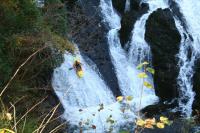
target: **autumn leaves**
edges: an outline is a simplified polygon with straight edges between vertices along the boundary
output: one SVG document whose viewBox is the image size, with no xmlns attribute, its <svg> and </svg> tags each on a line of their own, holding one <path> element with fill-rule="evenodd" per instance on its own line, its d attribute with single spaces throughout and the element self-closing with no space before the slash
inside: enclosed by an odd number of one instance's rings
<svg viewBox="0 0 200 133">
<path fill-rule="evenodd" d="M 151 128 L 151 129 L 155 127 L 162 129 L 166 126 L 164 125 L 170 125 L 172 123 L 167 117 L 161 116 L 158 121 L 154 118 L 142 119 L 139 112 L 138 110 L 138 116 L 135 122 L 136 128 L 137 126 L 136 131 L 138 128 L 142 129 L 147 128 Z M 139 107 L 139 111 L 141 109 L 141 103 L 143 95 L 144 87 L 151 89 L 153 89 L 153 85 L 146 80 L 147 79 L 149 74 L 155 74 L 155 70 L 153 68 L 149 67 L 149 63 L 145 61 L 137 66 L 137 70 L 138 69 L 142 71 L 136 76 L 141 79 L 142 79 L 141 91 Z M 126 101 L 130 101 L 134 98 L 130 96 L 122 97 L 124 96 L 118 96 L 117 99 L 118 102 L 122 102 L 125 98 Z"/>
<path fill-rule="evenodd" d="M 168 125 L 172 124 L 172 121 L 169 121 L 169 119 L 167 117 L 161 116 L 157 122 L 155 118 L 149 119 L 144 119 L 146 120 L 140 119 L 139 118 L 136 122 L 136 125 L 141 128 L 149 128 L 153 129 L 155 127 L 162 129 L 166 126 L 164 125 Z"/>
</svg>

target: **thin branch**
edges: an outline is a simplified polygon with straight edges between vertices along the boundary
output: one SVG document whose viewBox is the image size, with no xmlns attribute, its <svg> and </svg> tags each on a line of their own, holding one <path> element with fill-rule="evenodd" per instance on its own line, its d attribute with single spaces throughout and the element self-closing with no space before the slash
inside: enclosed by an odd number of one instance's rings
<svg viewBox="0 0 200 133">
<path fill-rule="evenodd" d="M 49 132 L 49 133 L 53 133 L 58 130 L 59 130 L 59 128 L 63 126 L 68 122 L 65 122 L 61 124 L 56 127 Z"/>
<path fill-rule="evenodd" d="M 35 55 L 39 52 L 46 48 L 47 47 L 45 44 L 45 46 L 39 49 L 32 54 L 20 65 L 11 78 L 3 89 L 0 94 L 0 98 L 1 97 L 7 88 L 15 77 L 22 67 Z"/>
<path fill-rule="evenodd" d="M 28 96 L 23 96 L 14 103 L 12 104 L 15 105 L 19 102 L 26 97 Z M 8 113 L 12 107 L 12 106 L 8 109 Z"/>
<path fill-rule="evenodd" d="M 25 116 L 23 127 L 22 129 L 22 133 L 24 133 L 24 131 L 26 124 L 26 120 L 27 120 Z"/>
<path fill-rule="evenodd" d="M 17 133 L 16 120 L 16 111 L 15 106 L 11 103 L 10 103 L 13 108 L 13 115 L 14 123 L 14 127 L 15 133 Z"/>
<path fill-rule="evenodd" d="M 39 133 L 42 133 L 46 126 L 48 124 L 55 113 L 60 104 L 60 102 L 54 109 L 51 115 L 47 121 L 44 125 L 45 125 L 41 130 Z"/>
<path fill-rule="evenodd" d="M 50 120 L 48 124 L 55 121 L 56 120 L 60 118 L 61 118 L 62 115 L 59 115 L 59 116 L 51 120 Z M 42 125 L 42 126 L 33 131 L 32 133 L 34 133 L 40 129 L 41 128 L 45 126 L 46 125 Z"/>
<path fill-rule="evenodd" d="M 51 109 L 47 115 L 45 116 L 40 125 L 38 129 L 37 128 L 37 133 L 39 133 L 39 129 L 43 128 L 44 123 L 45 121 L 48 117 L 53 110 L 54 112 L 54 110 L 56 106 L 55 107 Z M 35 131 L 34 130 L 34 132 L 35 132 Z"/>
<path fill-rule="evenodd" d="M 19 119 L 14 126 L 15 126 L 26 116 L 27 116 L 28 113 L 32 111 L 35 107 L 42 103 L 48 96 L 47 96 L 33 106 Z"/>
</svg>

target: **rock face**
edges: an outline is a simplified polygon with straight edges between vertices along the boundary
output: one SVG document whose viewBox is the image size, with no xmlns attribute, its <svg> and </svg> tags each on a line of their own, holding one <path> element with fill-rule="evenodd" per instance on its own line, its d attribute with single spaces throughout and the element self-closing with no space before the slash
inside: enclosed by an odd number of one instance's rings
<svg viewBox="0 0 200 133">
<path fill-rule="evenodd" d="M 193 79 L 193 90 L 194 90 L 196 94 L 195 99 L 193 103 L 193 109 L 195 109 L 200 110 L 200 59 L 198 59 L 195 64 L 195 73 Z M 195 111 L 194 113 L 196 113 Z"/>
<path fill-rule="evenodd" d="M 162 100 L 170 100 L 178 96 L 177 85 L 177 78 L 179 70 L 178 65 L 177 67 L 178 61 L 178 60 L 175 55 L 179 52 L 179 45 L 181 40 L 181 36 L 176 28 L 172 13 L 171 13 L 169 9 L 161 10 L 163 9 L 158 9 L 158 10 L 151 14 L 147 22 L 146 27 L 145 39 L 149 44 L 151 48 L 152 54 L 152 64 L 155 70 L 154 81 L 155 89 L 156 93 L 161 99 Z"/>
<path fill-rule="evenodd" d="M 124 46 L 130 38 L 131 32 L 137 19 L 141 17 L 144 13 L 146 13 L 148 9 L 148 5 L 146 4 L 141 4 L 140 6 L 140 0 L 130 0 L 130 10 L 126 12 L 124 12 L 125 5 L 126 0 L 113 0 L 113 5 L 117 11 L 118 11 L 121 16 L 121 28 L 119 32 L 120 34 L 120 40 L 123 48 Z M 122 4 L 123 2 L 124 4 Z"/>
<path fill-rule="evenodd" d="M 114 67 L 111 61 L 110 55 L 109 54 L 109 50 L 106 35 L 108 31 L 106 26 L 100 22 L 102 21 L 100 16 L 99 15 L 101 14 L 99 10 L 99 0 L 80 0 L 79 7 L 74 7 L 74 10 L 72 10 L 73 14 L 67 19 L 71 19 L 70 22 L 71 31 L 75 33 L 70 34 L 71 37 L 74 42 L 77 43 L 82 54 L 85 55 L 91 59 L 97 66 L 104 80 L 111 89 L 113 92 L 115 96 L 117 96 L 121 95 L 118 84 L 118 81 L 114 71 Z"/>
<path fill-rule="evenodd" d="M 113 6 L 118 12 L 118 13 L 123 14 L 124 14 L 125 6 L 126 0 L 112 0 Z"/>
</svg>

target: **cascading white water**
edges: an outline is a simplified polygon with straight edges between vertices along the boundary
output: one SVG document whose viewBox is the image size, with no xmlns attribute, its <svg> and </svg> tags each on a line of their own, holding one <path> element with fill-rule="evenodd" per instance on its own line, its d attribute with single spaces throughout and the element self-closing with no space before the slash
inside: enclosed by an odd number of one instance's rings
<svg viewBox="0 0 200 133">
<path fill-rule="evenodd" d="M 167 2 L 166 0 L 146 0 L 145 2 L 149 4 L 149 11 L 145 14 L 135 23 L 134 28 L 132 31 L 132 36 L 129 46 L 130 44 L 129 53 L 129 61 L 135 63 L 133 64 L 138 64 L 142 62 L 140 61 L 149 60 L 150 58 L 150 54 L 151 54 L 150 50 L 150 46 L 147 43 L 144 38 L 145 38 L 145 33 L 146 29 L 145 28 L 146 22 L 149 17 L 151 13 L 159 8 L 161 8 L 163 9 L 168 7 Z"/>
<path fill-rule="evenodd" d="M 84 131 L 94 132 L 94 129 L 92 129 L 92 125 L 96 125 L 96 131 L 101 132 L 108 130 L 110 126 L 108 122 L 106 122 L 110 115 L 112 115 L 112 119 L 116 121 L 115 126 L 120 127 L 119 125 L 124 125 L 122 124 L 128 121 L 128 120 L 123 119 L 124 115 L 121 111 L 120 103 L 116 102 L 114 97 L 110 90 L 103 81 L 98 74 L 99 72 L 94 67 L 90 65 L 84 60 L 80 54 L 78 54 L 75 56 L 67 52 L 64 56 L 64 61 L 62 65 L 54 70 L 52 85 L 64 108 L 65 112 L 63 115 L 64 119 L 68 120 L 70 124 L 78 126 L 81 121 Z M 82 78 L 77 77 L 76 73 L 74 69 L 70 70 L 72 68 L 75 58 L 78 58 L 82 64 L 84 73 L 84 77 Z M 128 113 L 129 118 L 133 118 L 133 114 Z M 99 105 L 103 103 L 103 109 L 99 111 L 102 106 Z M 77 128 L 77 132 L 80 130 Z"/>
<path fill-rule="evenodd" d="M 75 55 L 80 59 L 83 66 L 84 74 L 84 78 L 78 78 L 74 70 L 68 70 L 73 66 L 74 56 L 68 52 L 64 56 L 64 63 L 59 67 L 55 69 L 53 78 L 52 85 L 62 104 L 65 110 L 63 117 L 68 120 L 70 124 L 79 126 L 79 123 L 82 122 L 84 131 L 89 132 L 94 132 L 91 126 L 95 124 L 97 132 L 103 132 L 109 129 L 110 125 L 108 124 L 107 119 L 111 115 L 115 122 L 114 126 L 119 127 L 128 121 L 132 121 L 135 116 L 130 110 L 128 118 L 124 119 L 124 115 L 119 108 L 121 108 L 120 104 L 116 102 L 114 96 L 99 75 L 98 70 L 94 69 L 91 64 L 84 60 L 80 54 Z M 141 94 L 141 90 L 142 80 L 136 76 L 141 72 L 135 68 L 139 63 L 145 59 L 145 57 L 150 55 L 150 49 L 144 38 L 146 21 L 152 12 L 159 8 L 164 8 L 168 7 L 165 0 L 146 0 L 150 7 L 149 11 L 140 18 L 135 24 L 132 33 L 132 38 L 129 45 L 130 45 L 129 53 L 127 53 L 121 46 L 118 33 L 121 27 L 120 21 L 121 19 L 113 9 L 111 0 L 100 0 L 100 6 L 104 17 L 105 23 L 109 25 L 110 30 L 107 35 L 112 62 L 114 65 L 120 88 L 123 95 L 127 96 L 132 95 L 134 99 L 132 103 L 130 103 L 137 112 L 139 108 L 139 101 Z M 192 34 L 195 42 L 190 42 L 189 37 L 184 40 L 183 34 L 186 34 L 179 24 L 177 19 L 176 24 L 182 36 L 181 46 L 179 54 L 180 62 L 181 65 L 179 77 L 179 84 L 183 93 L 183 97 L 189 97 L 187 104 L 180 98 L 180 107 L 186 112 L 191 113 L 191 105 L 195 94 L 192 92 L 191 77 L 193 73 L 193 69 L 195 58 L 198 52 L 198 37 L 197 32 Z M 141 108 L 151 104 L 152 104 L 158 100 L 153 89 L 144 88 Z M 190 60 L 188 60 L 187 55 L 188 44 L 191 44 L 195 51 Z M 103 109 L 99 111 L 102 106 L 98 104 L 103 104 Z M 149 82 L 153 82 L 151 78 L 148 78 Z M 127 0 L 128 4 L 129 0 Z"/>
<path fill-rule="evenodd" d="M 180 22 L 176 17 L 175 20 L 176 26 L 179 31 L 181 35 L 181 40 L 179 54 L 178 53 L 179 61 L 179 65 L 180 69 L 178 77 L 179 93 L 179 107 L 183 114 L 184 115 L 188 117 L 192 114 L 192 106 L 194 99 L 195 94 L 194 93 L 192 90 L 193 85 L 192 84 L 192 79 L 194 72 L 193 68 L 194 66 L 195 61 L 195 57 L 193 54 L 190 59 L 188 56 L 189 50 L 191 47 L 192 42 L 187 32 L 185 32 L 183 27 Z"/>
<path fill-rule="evenodd" d="M 130 0 L 126 0 L 125 7 L 125 12 L 129 11 L 130 9 Z"/>
<path fill-rule="evenodd" d="M 180 23 L 176 20 L 177 26 L 182 36 L 182 40 L 179 54 L 178 55 L 180 59 L 180 70 L 178 78 L 178 82 L 180 87 L 180 97 L 179 104 L 180 108 L 183 113 L 183 115 L 190 116 L 192 112 L 192 102 L 193 104 L 195 94 L 192 89 L 193 87 L 192 83 L 192 79 L 194 72 L 194 64 L 196 59 L 199 58 L 200 50 L 200 11 L 199 13 L 200 5 L 200 1 L 196 0 L 177 0 L 175 1 L 178 5 L 181 13 L 183 14 L 186 25 L 187 32 L 185 32 L 182 27 L 181 29 Z M 191 57 L 188 56 L 189 49 L 190 47 L 191 53 Z M 188 36 L 191 35 L 192 39 Z"/>
<path fill-rule="evenodd" d="M 80 59 L 82 64 L 83 64 L 84 77 L 83 78 L 79 78 L 74 70 L 75 69 L 71 70 L 69 69 L 72 68 L 75 58 L 74 56 L 68 53 L 64 55 L 65 60 L 63 64 L 59 68 L 55 69 L 53 82 L 54 84 L 53 85 L 56 91 L 61 91 L 69 89 L 66 93 L 67 93 L 67 97 L 64 97 L 66 100 L 65 104 L 72 106 L 76 106 L 83 107 L 93 106 L 97 105 L 101 103 L 108 104 L 114 101 L 114 98 L 112 94 L 109 89 L 104 82 L 94 70 L 90 68 L 90 67 L 79 54 L 75 57 Z"/>
<path fill-rule="evenodd" d="M 114 65 L 120 88 L 123 95 L 127 96 L 128 95 L 132 95 L 134 98 L 133 103 L 137 110 L 139 106 L 139 101 L 141 94 L 141 92 L 142 80 L 137 77 L 138 73 L 140 73 L 140 71 L 136 69 L 137 64 L 139 63 L 134 63 L 129 60 L 128 61 L 128 56 L 124 49 L 121 46 L 119 38 L 118 33 L 121 27 L 120 20 L 121 19 L 115 11 L 114 11 L 111 0 L 100 0 L 100 5 L 104 19 L 105 23 L 109 25 L 110 29 L 107 36 L 109 45 L 111 58 Z M 158 9 L 156 8 L 163 7 L 163 5 L 166 5 L 163 1 L 158 0 L 156 1 L 150 1 L 149 3 L 151 8 L 150 12 L 142 16 L 142 18 L 137 21 L 134 30 L 133 34 L 134 33 L 132 38 L 137 38 L 137 40 L 143 40 L 139 42 L 145 42 L 144 39 L 145 26 L 141 27 L 141 23 L 145 25 L 146 20 L 152 11 Z M 144 88 L 144 90 L 141 107 L 144 107 L 148 105 L 152 104 L 157 101 L 154 90 L 151 90 L 147 88 Z M 135 44 L 134 40 L 132 39 L 131 44 L 131 48 L 134 47 L 139 47 L 137 48 L 144 47 L 137 44 L 134 46 Z M 152 82 L 150 77 L 148 82 Z M 142 35 L 144 36 L 139 36 Z M 138 57 L 133 57 L 136 58 Z"/>
</svg>

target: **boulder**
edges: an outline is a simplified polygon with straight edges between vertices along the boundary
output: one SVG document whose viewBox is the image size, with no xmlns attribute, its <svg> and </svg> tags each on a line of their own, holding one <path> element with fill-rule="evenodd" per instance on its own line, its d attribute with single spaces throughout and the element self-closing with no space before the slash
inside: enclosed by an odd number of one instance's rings
<svg viewBox="0 0 200 133">
<path fill-rule="evenodd" d="M 178 54 L 179 50 L 179 45 L 181 40 L 181 36 L 175 25 L 175 22 L 173 18 L 172 12 L 168 9 L 158 9 L 158 10 L 152 13 L 149 18 L 146 24 L 146 28 L 145 39 L 149 44 L 151 48 L 152 54 L 152 64 L 155 70 L 154 80 L 154 84 L 156 93 L 161 99 L 161 101 L 170 100 L 171 100 L 176 97 L 178 97 L 177 83 L 177 79 L 179 71 L 178 62 L 178 58 L 175 56 Z"/>
</svg>

